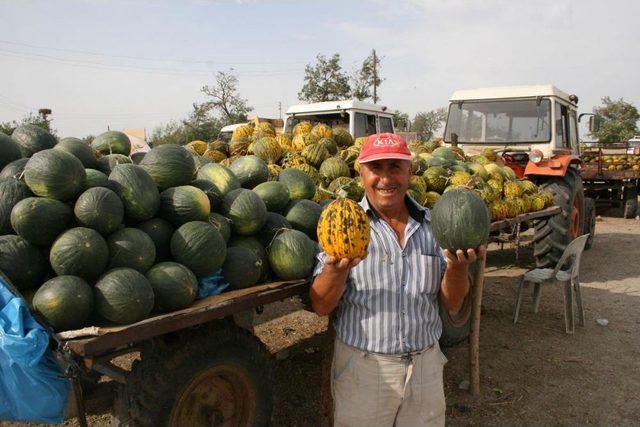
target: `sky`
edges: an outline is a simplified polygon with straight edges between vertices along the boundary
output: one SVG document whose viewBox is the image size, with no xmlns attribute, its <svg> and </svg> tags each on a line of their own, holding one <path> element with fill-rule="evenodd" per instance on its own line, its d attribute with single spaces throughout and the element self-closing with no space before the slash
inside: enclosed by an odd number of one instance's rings
<svg viewBox="0 0 640 427">
<path fill-rule="evenodd" d="M 340 53 L 344 70 L 354 71 L 374 48 L 382 58 L 380 102 L 392 110 L 406 111 L 409 115 L 445 106 L 454 90 L 521 84 L 553 84 L 566 92 L 578 94 L 580 112 L 589 112 L 601 103 L 601 97 L 622 98 L 640 108 L 640 49 L 636 48 L 640 35 L 640 2 L 632 0 L 500 0 L 466 1 L 460 0 L 264 1 L 237 0 L 125 1 L 87 0 L 65 1 L 0 0 L 0 122 L 18 120 L 41 107 L 52 108 L 51 122 L 60 137 L 95 135 L 107 129 L 144 128 L 150 133 L 155 127 L 187 117 L 194 103 L 206 100 L 200 89 L 214 82 L 215 72 L 233 70 L 239 80 L 240 93 L 261 117 L 279 117 L 279 110 L 300 102 L 296 97 L 303 84 L 305 64 L 314 64 L 316 55 Z"/>
</svg>

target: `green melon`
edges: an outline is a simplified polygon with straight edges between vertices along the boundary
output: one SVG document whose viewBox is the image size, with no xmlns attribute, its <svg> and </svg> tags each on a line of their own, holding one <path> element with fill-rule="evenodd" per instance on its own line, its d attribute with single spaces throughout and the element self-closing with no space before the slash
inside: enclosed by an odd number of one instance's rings
<svg viewBox="0 0 640 427">
<path fill-rule="evenodd" d="M 17 127 L 16 127 L 11 136 L 18 144 L 23 157 L 30 157 L 37 152 L 44 150 L 53 148 L 57 142 L 56 138 L 46 130 L 38 126 L 31 124 L 23 124 Z"/>
<path fill-rule="evenodd" d="M 268 248 L 272 241 L 278 231 L 285 229 L 290 229 L 292 228 L 291 224 L 287 221 L 285 217 L 278 213 L 272 212 L 267 212 L 265 225 L 256 236 L 264 248 Z"/>
<path fill-rule="evenodd" d="M 446 192 L 439 198 L 431 212 L 431 223 L 434 236 L 441 248 L 454 252 L 458 249 L 465 250 L 471 248 L 475 249 L 482 244 L 486 244 L 488 238 L 490 219 L 486 205 L 478 195 L 473 191 L 461 188 L 456 188 Z"/>
<path fill-rule="evenodd" d="M 199 179 L 191 182 L 190 185 L 200 189 L 206 194 L 209 199 L 210 207 L 210 211 L 212 212 L 216 211 L 217 212 L 221 209 L 222 203 L 223 198 L 221 193 L 213 183 L 207 180 Z"/>
<path fill-rule="evenodd" d="M 318 142 L 318 144 L 323 145 L 332 156 L 338 154 L 338 147 L 334 139 L 332 138 L 321 138 Z"/>
<path fill-rule="evenodd" d="M 88 285 L 86 281 L 79 277 L 66 275 L 55 277 L 47 281 L 38 289 L 33 298 L 32 305 L 37 312 L 41 314 L 56 331 L 61 331 L 78 329 L 85 325 L 93 310 L 94 300 L 92 288 Z"/>
<path fill-rule="evenodd" d="M 263 201 L 268 211 L 275 212 L 282 212 L 288 204 L 290 200 L 287 186 L 281 182 L 277 181 L 268 181 L 270 182 L 265 182 L 256 186 L 253 190 Z"/>
<path fill-rule="evenodd" d="M 123 267 L 128 268 L 132 268 L 144 274 L 153 264 L 156 258 L 154 241 L 145 233 L 141 230 L 136 228 L 124 228 L 115 232 L 108 237 L 107 242 L 109 249 L 109 269 Z"/>
<path fill-rule="evenodd" d="M 343 128 L 333 127 L 333 138 L 339 147 L 343 148 L 352 146 L 354 142 L 353 138 L 349 132 L 349 131 Z"/>
<path fill-rule="evenodd" d="M 227 256 L 222 268 L 222 274 L 226 282 L 228 282 L 231 289 L 240 289 L 249 287 L 254 285 L 259 281 L 262 270 L 262 262 L 253 251 L 245 247 L 239 246 L 227 248 Z"/>
<path fill-rule="evenodd" d="M 78 276 L 89 282 L 91 282 L 98 278 L 104 271 L 109 261 L 109 249 L 107 244 L 103 237 L 95 230 L 83 227 L 77 227 L 68 230 L 59 236 L 52 245 L 49 255 L 50 263 L 55 272 L 59 275 L 71 275 Z"/>
<path fill-rule="evenodd" d="M 12 162 L 21 158 L 22 156 L 19 145 L 15 140 L 1 132 L 0 133 L 0 171 L 8 164 Z"/>
<path fill-rule="evenodd" d="M 47 270 L 47 265 L 46 261 L 41 254 L 39 249 L 29 243 L 21 237 L 16 235 L 5 235 L 0 237 L 0 269 L 18 290 L 22 290 L 32 288 L 40 285 Z"/>
<path fill-rule="evenodd" d="M 432 153 L 434 157 L 438 157 L 445 160 L 454 161 L 457 159 L 456 155 L 454 151 L 447 147 L 439 147 L 434 150 L 433 151 Z"/>
<path fill-rule="evenodd" d="M 95 284 L 94 291 L 96 312 L 105 319 L 114 323 L 125 325 L 135 323 L 146 318 L 150 313 L 154 305 L 154 294 L 153 289 L 146 277 L 134 269 L 126 268 L 117 268 L 108 272 Z"/>
<path fill-rule="evenodd" d="M 258 236 L 233 236 L 228 243 L 228 249 L 232 247 L 242 247 L 251 250 L 258 258 L 260 262 L 260 269 L 261 273 L 259 277 L 259 282 L 266 281 L 269 271 L 268 256 L 265 248 L 257 237 Z M 227 253 L 227 261 L 231 255 Z"/>
<path fill-rule="evenodd" d="M 147 152 L 139 151 L 138 152 L 132 153 L 128 156 L 132 161 L 133 164 L 140 164 L 141 162 L 144 158 Z M 195 160 L 194 162 L 194 172 L 195 170 Z M 193 158 L 190 153 L 188 154 Z"/>
<path fill-rule="evenodd" d="M 209 163 L 199 169 L 196 175 L 197 179 L 204 179 L 212 182 L 221 193 L 223 197 L 232 190 L 237 189 L 241 187 L 240 182 L 233 172 L 228 168 L 220 164 L 214 163 Z"/>
<path fill-rule="evenodd" d="M 29 197 L 18 202 L 14 207 L 11 213 L 11 224 L 16 233 L 32 244 L 38 246 L 50 246 L 56 238 L 73 224 L 73 213 L 70 207 L 66 204 L 57 200 L 37 197 Z"/>
<path fill-rule="evenodd" d="M 345 161 L 341 158 L 337 156 L 328 158 L 324 161 L 320 167 L 319 171 L 320 175 L 324 178 L 325 182 L 329 183 L 339 177 L 350 177 L 351 175 L 349 167 Z"/>
<path fill-rule="evenodd" d="M 317 250 L 317 246 L 307 235 L 300 231 L 296 230 L 285 230 L 278 233 L 271 244 L 268 251 L 269 262 L 272 270 L 280 280 L 291 280 L 307 278 L 312 274 Z"/>
<path fill-rule="evenodd" d="M 260 158 L 265 162 L 269 164 L 275 164 L 281 159 L 282 155 L 282 148 L 274 137 L 267 136 L 259 139 L 255 141 L 252 145 L 253 152 Z"/>
<path fill-rule="evenodd" d="M 231 235 L 232 230 L 231 229 L 231 223 L 229 219 L 222 215 L 217 213 L 211 213 L 208 218 L 208 222 L 219 230 L 225 241 L 225 242 L 229 242 Z"/>
<path fill-rule="evenodd" d="M 20 179 L 25 167 L 29 160 L 29 158 L 22 158 L 13 161 L 9 163 L 4 167 L 0 173 L 0 180 L 11 178 Z"/>
<path fill-rule="evenodd" d="M 329 152 L 325 146 L 318 143 L 316 143 L 304 147 L 301 153 L 308 163 L 318 169 L 324 161 L 331 156 Z"/>
<path fill-rule="evenodd" d="M 254 155 L 249 155 L 240 157 L 234 160 L 230 168 L 238 179 L 242 187 L 245 188 L 251 189 L 258 185 L 267 181 L 269 176 L 269 173 L 267 165 L 262 159 Z"/>
<path fill-rule="evenodd" d="M 74 156 L 62 150 L 49 149 L 35 153 L 29 160 L 25 167 L 24 174 L 25 181 L 33 193 L 39 196 L 51 198 L 63 201 L 74 199 L 82 192 L 85 186 L 86 176 L 84 167 L 80 161 Z"/>
<path fill-rule="evenodd" d="M 109 188 L 108 180 L 108 176 L 102 172 L 95 169 L 86 168 L 85 171 L 86 176 L 85 187 L 87 189 L 97 187 L 102 187 Z"/>
<path fill-rule="evenodd" d="M 154 180 L 161 190 L 177 186 L 185 185 L 190 183 L 195 172 L 195 163 L 193 157 L 184 147 L 173 144 L 165 144 L 153 148 L 145 155 L 140 164 L 149 174 Z"/>
<path fill-rule="evenodd" d="M 122 164 L 133 164 L 132 160 L 127 156 L 120 154 L 109 154 L 101 157 L 97 159 L 96 165 L 97 169 L 104 173 L 104 174 L 109 175 L 116 166 Z"/>
<path fill-rule="evenodd" d="M 291 200 L 312 199 L 316 191 L 316 187 L 311 178 L 303 171 L 295 169 L 285 169 L 278 175 L 278 181 L 284 184 L 287 188 L 289 192 L 289 196 Z"/>
<path fill-rule="evenodd" d="M 103 154 L 121 154 L 127 156 L 130 154 L 131 148 L 131 143 L 127 135 L 119 131 L 107 131 L 100 134 L 92 141 L 91 146 L 93 149 Z"/>
<path fill-rule="evenodd" d="M 22 182 L 13 178 L 7 178 L 7 179 L 0 181 L 0 235 L 12 234 L 14 231 L 11 224 L 11 212 L 15 205 L 20 201 L 33 195 L 27 186 Z"/>
<path fill-rule="evenodd" d="M 171 238 L 175 230 L 173 226 L 166 220 L 159 218 L 153 218 L 138 224 L 137 227 L 148 235 L 152 240 L 154 242 L 156 255 L 155 262 L 167 261 L 171 257 L 170 246 Z"/>
<path fill-rule="evenodd" d="M 170 245 L 172 254 L 176 261 L 182 263 L 194 272 L 197 277 L 205 277 L 210 275 L 220 269 L 226 256 L 226 246 L 225 241 L 218 229 L 206 222 L 194 221 L 183 225 L 175 231 L 171 239 Z"/>
<path fill-rule="evenodd" d="M 190 221 L 207 221 L 210 213 L 210 204 L 209 199 L 203 191 L 193 186 L 187 185 L 183 186 L 168 188 L 160 194 L 160 216 L 171 223 L 175 226 L 179 226 Z"/>
<path fill-rule="evenodd" d="M 109 183 L 120 197 L 123 202 L 126 216 L 135 221 L 143 221 L 154 217 L 160 206 L 160 196 L 156 184 L 147 172 L 141 167 L 137 165 L 127 164 L 122 164 L 116 166 L 109 176 Z"/>
<path fill-rule="evenodd" d="M 109 189 L 102 187 L 96 187 L 89 189 L 82 193 L 76 202 L 74 209 L 74 213 L 77 220 L 81 226 L 94 229 L 104 236 L 111 234 L 119 228 L 124 218 L 124 207 L 122 202 L 116 193 Z"/>
<path fill-rule="evenodd" d="M 62 150 L 73 155 L 80 160 L 85 168 L 92 168 L 96 166 L 97 161 L 95 153 L 93 149 L 88 144 L 77 138 L 72 137 L 63 138 L 54 148 Z"/>
<path fill-rule="evenodd" d="M 257 233 L 264 225 L 267 210 L 265 204 L 259 196 L 251 190 L 243 189 L 236 189 L 228 193 L 223 200 L 222 213 L 231 220 L 232 230 L 236 233 L 242 235 L 249 235 Z"/>
<path fill-rule="evenodd" d="M 292 228 L 303 232 L 312 239 L 317 240 L 316 228 L 323 208 L 317 203 L 312 200 L 302 200 L 294 201 L 289 205 L 284 214 L 285 218 L 291 224 Z"/>
<path fill-rule="evenodd" d="M 155 305 L 159 311 L 165 312 L 179 310 L 187 307 L 193 303 L 198 293 L 198 281 L 194 273 L 185 266 L 179 263 L 173 262 L 162 262 L 151 267 L 147 272 L 146 277 L 153 289 Z"/>
</svg>

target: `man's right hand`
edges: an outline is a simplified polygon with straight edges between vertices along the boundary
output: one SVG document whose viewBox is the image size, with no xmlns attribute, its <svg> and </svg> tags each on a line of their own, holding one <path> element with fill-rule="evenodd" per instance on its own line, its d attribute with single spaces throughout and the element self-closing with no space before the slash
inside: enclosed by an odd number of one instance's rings
<svg viewBox="0 0 640 427">
<path fill-rule="evenodd" d="M 329 270 L 339 274 L 349 270 L 359 264 L 366 255 L 361 258 L 356 258 L 352 259 L 346 258 L 339 259 L 331 256 L 326 259 L 325 263 L 325 268 L 329 268 Z"/>
<path fill-rule="evenodd" d="M 339 259 L 335 257 L 328 257 L 325 261 L 322 271 L 314 280 L 310 289 L 310 297 L 313 309 L 319 315 L 328 315 L 336 308 L 345 289 L 345 285 L 350 269 L 359 264 L 366 255 L 364 257 L 351 259 L 345 258 Z"/>
</svg>

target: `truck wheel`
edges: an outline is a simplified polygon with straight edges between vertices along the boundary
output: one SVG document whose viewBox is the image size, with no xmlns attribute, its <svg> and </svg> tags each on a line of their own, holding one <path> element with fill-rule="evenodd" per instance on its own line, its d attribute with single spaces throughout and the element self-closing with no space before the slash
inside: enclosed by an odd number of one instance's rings
<svg viewBox="0 0 640 427">
<path fill-rule="evenodd" d="M 273 403 L 270 359 L 268 352 L 262 343 L 248 332 L 232 324 L 224 323 L 225 327 L 208 328 L 182 334 L 176 343 L 167 345 L 157 339 L 142 354 L 142 359 L 134 364 L 126 385 L 120 388 L 114 407 L 116 425 L 142 426 L 265 426 L 269 424 Z"/>
<path fill-rule="evenodd" d="M 623 218 L 635 218 L 636 214 L 638 210 L 638 196 L 636 188 L 627 188 L 625 192 L 625 200 L 623 210 Z"/>
<path fill-rule="evenodd" d="M 550 218 L 546 218 L 535 222 L 535 239 L 534 254 L 537 267 L 555 267 L 567 245 L 582 233 L 584 221 L 584 197 L 582 180 L 578 172 L 571 166 L 563 177 L 548 177 L 539 184 L 545 189 L 555 194 L 554 203 L 562 209 L 560 213 Z"/>
<path fill-rule="evenodd" d="M 596 218 L 595 207 L 595 200 L 591 198 L 585 198 L 585 218 L 583 232 L 582 234 L 590 234 L 585 245 L 585 251 L 592 247 L 595 235 Z"/>
</svg>

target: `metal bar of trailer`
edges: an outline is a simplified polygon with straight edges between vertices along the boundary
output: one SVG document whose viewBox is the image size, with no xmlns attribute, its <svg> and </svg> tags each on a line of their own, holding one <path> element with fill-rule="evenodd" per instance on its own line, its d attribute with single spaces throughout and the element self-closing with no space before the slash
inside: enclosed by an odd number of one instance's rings
<svg viewBox="0 0 640 427">
<path fill-rule="evenodd" d="M 531 220 L 538 219 L 555 215 L 561 212 L 561 208 L 558 206 L 551 206 L 551 207 L 544 209 L 540 211 L 532 212 L 516 216 L 516 217 L 493 222 L 491 223 L 489 228 L 490 232 L 499 230 L 506 227 L 515 225 L 515 224 Z"/>
<path fill-rule="evenodd" d="M 233 314 L 262 305 L 280 300 L 306 292 L 310 283 L 306 279 L 297 281 L 269 283 L 250 288 L 231 291 L 201 300 L 197 302 L 189 308 L 150 318 L 126 327 L 99 328 L 101 335 L 89 338 L 69 340 L 64 343 L 73 353 L 83 357 L 91 357 L 101 355 L 118 348 L 129 344 L 146 340 L 158 336 L 226 317 Z"/>
</svg>

